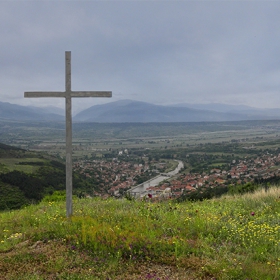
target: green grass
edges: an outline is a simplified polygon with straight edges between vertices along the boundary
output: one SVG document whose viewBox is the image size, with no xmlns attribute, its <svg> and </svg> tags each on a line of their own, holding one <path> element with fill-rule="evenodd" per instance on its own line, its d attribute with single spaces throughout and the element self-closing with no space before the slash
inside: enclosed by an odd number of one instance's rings
<svg viewBox="0 0 280 280">
<path fill-rule="evenodd" d="M 8 279 L 159 279 L 270 279 L 280 279 L 280 189 L 272 188 L 267 192 L 260 191 L 253 194 L 240 196 L 225 196 L 221 198 L 199 202 L 186 202 L 179 204 L 172 201 L 158 203 L 109 199 L 74 199 L 74 216 L 70 219 L 65 219 L 65 203 L 57 198 L 53 199 L 49 197 L 39 204 L 30 206 L 18 211 L 0 212 L 0 274 Z"/>
<path fill-rule="evenodd" d="M 15 170 L 28 173 L 34 173 L 39 167 L 35 165 L 30 164 L 29 166 L 28 163 L 29 162 L 45 162 L 47 161 L 43 159 L 33 158 L 1 158 L 0 161 L 0 162 L 2 166 L 2 169 L 0 165 L 0 173 L 1 171 L 4 173 Z M 21 164 L 19 163 L 24 163 L 24 162 L 28 164 Z"/>
</svg>

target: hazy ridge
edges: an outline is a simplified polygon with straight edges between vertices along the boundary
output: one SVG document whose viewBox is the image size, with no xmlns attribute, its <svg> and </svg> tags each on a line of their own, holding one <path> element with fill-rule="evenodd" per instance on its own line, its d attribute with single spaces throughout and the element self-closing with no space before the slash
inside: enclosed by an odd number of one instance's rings
<svg viewBox="0 0 280 280">
<path fill-rule="evenodd" d="M 76 114 L 73 118 L 74 121 L 79 122 L 121 123 L 126 122 L 140 122 L 144 123 L 151 122 L 211 122 L 230 121 L 253 120 L 259 120 L 280 119 L 280 108 L 266 109 L 255 108 L 243 105 L 232 105 L 216 103 L 206 104 L 190 104 L 186 103 L 171 105 L 157 105 L 144 102 L 129 100 L 121 100 L 100 105 L 95 105 Z M 63 110 L 55 107 L 50 107 L 42 108 L 30 106 L 23 106 L 0 101 L 0 118 L 10 120 L 35 120 L 44 121 L 48 120 L 57 121 L 62 121 L 64 118 Z"/>
</svg>

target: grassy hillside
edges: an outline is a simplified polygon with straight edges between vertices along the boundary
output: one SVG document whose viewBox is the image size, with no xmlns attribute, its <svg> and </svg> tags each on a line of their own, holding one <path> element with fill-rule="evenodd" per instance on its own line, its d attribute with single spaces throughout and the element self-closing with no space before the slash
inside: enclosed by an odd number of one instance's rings
<svg viewBox="0 0 280 280">
<path fill-rule="evenodd" d="M 65 219 L 65 198 L 56 194 L 51 197 L 46 197 L 40 204 L 29 206 L 24 209 L 0 213 L 0 272 L 2 279 L 159 279 L 163 280 L 180 279 L 280 279 L 280 188 L 270 188 L 267 192 L 261 191 L 241 196 L 225 196 L 219 199 L 207 200 L 199 202 L 171 202 L 153 203 L 149 201 L 142 201 L 86 199 L 74 199 L 74 216 L 70 219 Z"/>
<path fill-rule="evenodd" d="M 65 164 L 57 159 L 44 153 L 33 152 L 3 144 L 0 143 L 0 210 L 5 210 L 16 209 L 34 202 L 38 202 L 46 195 L 51 194 L 55 191 L 65 190 Z M 88 184 L 82 175 L 74 173 L 73 178 L 75 188 L 74 190 L 75 194 L 81 195 L 83 193 L 93 189 L 93 186 Z"/>
</svg>

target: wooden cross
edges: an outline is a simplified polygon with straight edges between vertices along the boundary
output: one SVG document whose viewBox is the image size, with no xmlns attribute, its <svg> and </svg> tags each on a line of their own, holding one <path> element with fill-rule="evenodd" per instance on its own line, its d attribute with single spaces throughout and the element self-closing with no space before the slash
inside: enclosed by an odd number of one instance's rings
<svg viewBox="0 0 280 280">
<path fill-rule="evenodd" d="M 52 97 L 65 97 L 66 113 L 66 213 L 67 217 L 71 216 L 73 212 L 72 201 L 72 124 L 71 101 L 71 97 L 112 97 L 112 91 L 71 91 L 71 52 L 66 50 L 65 55 L 65 92 L 24 92 L 24 97 L 29 98 Z"/>
</svg>

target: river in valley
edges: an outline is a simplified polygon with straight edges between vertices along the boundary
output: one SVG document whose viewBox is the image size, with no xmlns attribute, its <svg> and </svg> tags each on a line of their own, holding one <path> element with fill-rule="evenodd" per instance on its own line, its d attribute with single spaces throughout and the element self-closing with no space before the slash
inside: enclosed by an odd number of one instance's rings
<svg viewBox="0 0 280 280">
<path fill-rule="evenodd" d="M 146 192 L 147 188 L 151 187 L 156 186 L 163 181 L 168 179 L 171 177 L 176 175 L 184 166 L 183 162 L 178 160 L 178 165 L 174 170 L 167 173 L 164 173 L 157 176 L 141 184 L 130 189 L 128 192 L 135 196 L 142 196 L 146 194 Z"/>
</svg>

